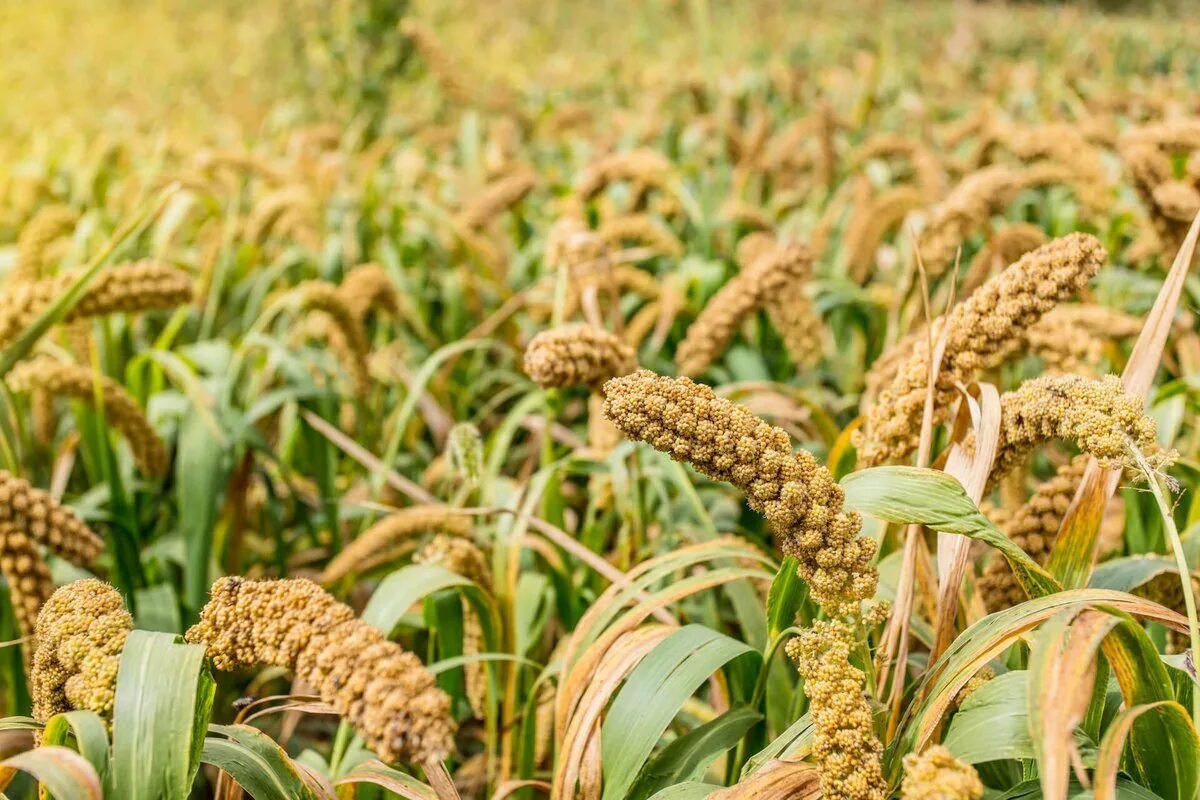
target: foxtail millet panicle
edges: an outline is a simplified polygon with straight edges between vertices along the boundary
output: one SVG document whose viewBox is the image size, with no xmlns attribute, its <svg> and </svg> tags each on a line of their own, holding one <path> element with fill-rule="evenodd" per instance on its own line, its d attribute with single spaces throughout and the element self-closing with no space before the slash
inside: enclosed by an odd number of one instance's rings
<svg viewBox="0 0 1200 800">
<path fill-rule="evenodd" d="M 855 209 L 844 238 L 847 266 L 852 279 L 861 285 L 870 277 L 878 249 L 889 232 L 899 227 L 910 213 L 922 206 L 924 199 L 917 187 L 901 185 L 886 190 L 872 197 L 868 204 Z"/>
<path fill-rule="evenodd" d="M 689 376 L 699 375 L 722 355 L 742 322 L 747 316 L 773 301 L 797 282 L 802 282 L 811 268 L 811 256 L 806 248 L 799 245 L 777 246 L 757 259 L 747 268 L 730 279 L 706 304 L 701 312 L 688 328 L 685 337 L 676 350 L 676 359 L 680 373 Z"/>
<path fill-rule="evenodd" d="M 1003 165 L 994 165 L 969 174 L 960 181 L 930 213 L 928 220 L 918 239 L 917 244 L 924 263 L 932 275 L 940 275 L 953 264 L 958 248 L 999 209 L 1006 206 L 1019 179 L 1017 170 Z"/>
<path fill-rule="evenodd" d="M 31 360 L 18 363 L 7 376 L 6 380 L 12 390 L 19 392 L 44 393 L 48 398 L 67 397 L 93 405 L 97 398 L 96 388 L 98 383 L 105 421 L 125 437 L 139 467 L 145 474 L 156 477 L 164 476 L 168 468 L 168 456 L 166 446 L 134 399 L 123 386 L 107 376 L 97 374 L 89 367 L 60 361 L 47 357 L 37 357 Z"/>
<path fill-rule="evenodd" d="M 854 168 L 861 168 L 869 161 L 878 159 L 882 160 L 897 157 L 907 162 L 912 181 L 922 198 L 928 201 L 942 196 L 946 190 L 946 174 L 935 153 L 925 144 L 917 139 L 898 134 L 886 133 L 874 137 L 863 143 L 853 155 L 853 164 Z"/>
<path fill-rule="evenodd" d="M 44 545 L 57 555 L 78 566 L 88 565 L 103 550 L 103 542 L 73 511 L 54 500 L 47 492 L 33 487 L 26 481 L 4 470 L 0 470 L 0 524 L 14 524 L 34 540 Z"/>
<path fill-rule="evenodd" d="M 1104 165 L 1101 151 L 1087 142 L 1079 126 L 1059 123 L 1037 126 L 1013 126 L 1007 129 L 1004 136 L 1005 143 L 1012 152 L 1027 162 L 1044 159 L 1063 167 L 1070 176 L 1069 182 L 1075 187 L 1080 201 L 1092 211 L 1101 211 L 1110 205 L 1112 192 Z"/>
<path fill-rule="evenodd" d="M 439 534 L 413 556 L 413 564 L 436 564 L 469 579 L 482 588 L 491 591 L 492 578 L 486 555 L 472 542 L 465 537 Z M 473 712 L 477 718 L 484 718 L 488 676 L 485 663 L 475 661 L 464 665 L 466 694 Z M 471 602 L 463 596 L 462 600 L 463 628 L 462 654 L 467 658 L 486 652 L 481 622 Z"/>
<path fill-rule="evenodd" d="M 1076 233 L 1054 240 L 1022 257 L 954 307 L 946 318 L 935 321 L 934 341 L 944 325 L 946 346 L 934 389 L 934 423 L 948 419 L 958 384 L 969 382 L 979 371 L 995 367 L 1025 346 L 1024 331 L 1051 309 L 1080 290 L 1100 268 L 1108 255 L 1098 240 L 1089 235 Z M 930 354 L 928 337 L 916 336 L 909 357 L 897 365 L 894 377 L 867 412 L 866 425 L 855 436 L 860 465 L 871 466 L 906 456 L 916 448 L 927 389 Z"/>
<path fill-rule="evenodd" d="M 764 268 L 759 261 L 773 259 L 767 266 L 781 272 L 786 279 L 778 291 L 767 296 L 764 304 L 770 322 L 783 341 L 786 350 L 794 365 L 803 368 L 811 367 L 819 361 L 822 355 L 822 336 L 823 324 L 808 291 L 812 273 L 812 254 L 807 248 L 796 245 L 789 246 L 776 243 L 772 237 L 770 247 L 763 247 L 765 234 L 752 234 L 739 242 L 738 259 L 740 269 L 758 270 Z"/>
<path fill-rule="evenodd" d="M 154 259 L 145 260 L 113 266 L 100 271 L 89 285 L 82 299 L 64 321 L 121 312 L 130 313 L 161 309 L 171 309 L 190 302 L 193 296 L 193 282 L 191 276 L 179 268 Z M 53 283 L 52 294 L 64 291 L 78 276 L 73 273 L 66 273 L 49 280 Z"/>
<path fill-rule="evenodd" d="M 198 151 L 194 160 L 196 168 L 209 175 L 220 169 L 225 169 L 261 179 L 268 184 L 281 184 L 286 182 L 290 176 L 285 171 L 269 163 L 265 158 L 249 152 L 230 150 L 216 150 L 205 149 Z"/>
<path fill-rule="evenodd" d="M 316 221 L 316 206 L 311 191 L 304 185 L 292 185 L 268 192 L 256 201 L 246 218 L 244 239 L 262 246 L 273 234 L 305 236 L 314 229 Z"/>
<path fill-rule="evenodd" d="M 1153 188 L 1152 195 L 1157 211 L 1172 222 L 1189 224 L 1200 210 L 1200 191 L 1192 184 L 1179 180 L 1172 179 L 1163 182 Z"/>
<path fill-rule="evenodd" d="M 43 606 L 36 623 L 34 661 L 31 678 L 34 719 L 44 722 L 56 714 L 75 709 L 92 711 L 104 718 L 110 718 L 115 698 L 116 681 L 122 649 L 133 624 L 120 593 L 110 585 L 95 579 L 76 580 L 56 590 Z"/>
<path fill-rule="evenodd" d="M 1144 206 L 1164 254 L 1169 256 L 1177 251 L 1185 238 L 1191 219 L 1184 217 L 1194 201 L 1193 193 L 1188 191 L 1189 185 L 1175 181 L 1170 157 L 1152 138 L 1140 136 L 1135 133 L 1122 140 L 1119 150 L 1138 196 Z"/>
<path fill-rule="evenodd" d="M 1156 450 L 1156 427 L 1153 419 L 1146 415 L 1142 398 L 1127 394 L 1119 377 L 1110 375 L 1097 380 L 1075 375 L 1049 375 L 1023 382 L 1017 390 L 1006 393 L 1001 397 L 1001 426 L 991 481 L 996 481 L 1017 467 L 1034 447 L 1048 440 L 1061 439 L 1074 442 L 1080 450 L 1096 458 L 1104 468 L 1137 467 L 1130 447 L 1148 451 Z M 1159 461 L 1170 457 L 1163 453 Z"/>
<path fill-rule="evenodd" d="M 788 433 L 763 421 L 746 408 L 716 396 L 710 388 L 686 378 L 669 378 L 644 370 L 605 383 L 605 415 L 629 438 L 647 443 L 676 460 L 688 462 L 710 478 L 731 483 L 744 491 L 748 506 L 766 517 L 778 538 L 781 551 L 798 559 L 798 573 L 809 583 L 813 598 L 832 614 L 853 613 L 861 601 L 874 595 L 878 575 L 870 563 L 877 547 L 873 539 L 859 536 L 861 517 L 843 510 L 843 492 L 831 474 L 804 450 L 793 452 Z"/>
<path fill-rule="evenodd" d="M 590 325 L 582 324 L 559 327 L 539 332 L 530 342 L 523 357 L 523 370 L 533 381 L 543 388 L 562 388 L 578 386 L 597 387 L 610 378 L 630 373 L 637 368 L 636 354 L 630 346 L 613 334 Z"/>
<path fill-rule="evenodd" d="M 374 557 L 391 549 L 401 541 L 416 534 L 425 532 L 446 533 L 462 538 L 470 533 L 471 518 L 446 506 L 434 505 L 419 505 L 399 510 L 384 516 L 343 547 L 326 566 L 319 579 L 320 583 L 328 585 L 359 570 Z"/>
<path fill-rule="evenodd" d="M 223 670 L 262 665 L 289 668 L 356 728 L 368 746 L 385 762 L 408 761 L 419 763 L 445 760 L 454 750 L 455 723 L 450 715 L 450 699 L 419 659 L 374 627 L 356 617 L 353 610 L 307 579 L 250 580 L 225 576 L 214 583 L 198 623 L 188 630 L 186 640 L 205 646 L 215 668 Z"/>
<path fill-rule="evenodd" d="M 393 315 L 399 314 L 399 296 L 394 284 L 383 267 L 375 262 L 367 262 L 356 266 L 347 272 L 338 286 L 337 291 L 343 302 L 357 321 L 362 324 L 370 312 L 378 311 Z"/>
<path fill-rule="evenodd" d="M 582 262 L 572 267 L 563 306 L 563 318 L 568 319 L 575 315 L 581 307 L 584 293 L 590 290 L 610 292 L 618 298 L 628 292 L 649 300 L 659 297 L 662 292 L 659 280 L 649 272 L 629 264 L 612 265 L 605 258 L 597 262 Z"/>
<path fill-rule="evenodd" d="M 148 260 L 114 266 L 100 271 L 88 286 L 79 302 L 61 321 L 67 322 L 115 313 L 128 313 L 177 307 L 192 298 L 192 282 L 190 276 L 178 269 L 157 261 Z M 11 343 L 78 280 L 79 272 L 72 271 L 34 281 L 18 283 L 8 288 L 0 298 L 0 347 Z"/>
<path fill-rule="evenodd" d="M 591 163 L 583 170 L 575 184 L 574 193 L 579 200 L 587 201 L 611 184 L 622 181 L 636 182 L 644 186 L 664 188 L 673 171 L 673 163 L 659 152 L 645 148 L 613 153 L 602 157 Z"/>
<path fill-rule="evenodd" d="M 79 218 L 78 213 L 69 206 L 57 204 L 41 207 L 30 221 L 21 229 L 17 244 L 17 260 L 9 277 L 11 283 L 39 280 L 43 275 L 47 247 L 57 239 L 71 232 Z"/>
<path fill-rule="evenodd" d="M 0 572 L 8 586 L 10 598 L 19 634 L 23 637 L 28 637 L 28 641 L 22 644 L 22 653 L 27 674 L 31 668 L 36 620 L 42 607 L 54 591 L 55 586 L 47 565 L 36 542 L 26 534 L 17 524 L 7 523 L 0 526 Z"/>
<path fill-rule="evenodd" d="M 518 170 L 487 185 L 464 205 L 458 216 L 458 223 L 467 228 L 477 230 L 485 227 L 493 219 L 516 205 L 536 187 L 536 178 L 532 172 L 525 170 Z"/>
<path fill-rule="evenodd" d="M 1118 310 L 1094 304 L 1064 304 L 1050 311 L 1037 323 L 1028 329 L 1026 335 L 1029 351 L 1042 360 L 1045 374 L 1091 374 L 1103 358 L 1105 346 L 1108 342 L 1135 335 L 1144 327 L 1141 320 Z"/>
<path fill-rule="evenodd" d="M 370 346 L 360 321 L 336 285 L 323 281 L 311 280 L 300 283 L 293 291 L 299 299 L 299 308 L 304 311 L 319 311 L 327 315 L 340 338 L 337 342 L 331 342 L 331 346 L 336 352 L 339 361 L 349 377 L 356 394 L 361 395 L 366 393 L 370 386 L 370 379 L 367 364 Z"/>
<path fill-rule="evenodd" d="M 616 247 L 626 240 L 635 241 L 669 257 L 681 257 L 684 252 L 684 245 L 674 233 L 648 214 L 624 214 L 601 221 L 596 234 L 612 247 Z"/>
<path fill-rule="evenodd" d="M 855 645 L 853 628 L 841 621 L 821 620 L 785 644 L 785 650 L 804 678 L 803 690 L 809 701 L 809 714 L 814 730 L 812 757 L 819 768 L 823 796 L 843 800 L 884 800 L 887 795 L 887 784 L 883 777 L 881 761 L 883 746 L 875 732 L 871 706 L 864 692 L 865 674 L 849 660 Z"/>
<path fill-rule="evenodd" d="M 956 758 L 948 749 L 941 745 L 932 745 L 920 753 L 909 753 L 903 758 L 904 774 L 900 800 L 979 800 L 983 795 L 983 785 L 973 766 Z"/>
<path fill-rule="evenodd" d="M 1002 270 L 1028 253 L 1045 244 L 1049 240 L 1042 229 L 1030 223 L 1017 222 L 1009 224 L 994 232 L 988 241 L 983 244 L 972 259 L 963 276 L 960 285 L 960 293 L 971 293 L 993 275 L 993 271 L 997 269 Z"/>
</svg>

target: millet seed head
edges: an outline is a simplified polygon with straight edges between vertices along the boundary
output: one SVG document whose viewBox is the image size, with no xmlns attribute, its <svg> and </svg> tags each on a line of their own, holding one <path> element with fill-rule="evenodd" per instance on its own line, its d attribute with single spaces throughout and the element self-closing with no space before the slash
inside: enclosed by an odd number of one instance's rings
<svg viewBox="0 0 1200 800">
<path fill-rule="evenodd" d="M 979 800 L 983 794 L 983 785 L 973 766 L 954 757 L 949 750 L 940 745 L 932 745 L 920 754 L 910 753 L 903 758 L 904 772 L 901 795 L 902 800 Z"/>
<path fill-rule="evenodd" d="M 450 715 L 450 699 L 417 657 L 389 639 L 376 628 L 356 618 L 354 611 L 307 579 L 258 580 L 226 576 L 214 583 L 199 622 L 185 634 L 188 641 L 205 645 L 215 667 L 222 670 L 269 664 L 293 670 L 297 678 L 315 689 L 322 699 L 343 714 L 384 762 L 407 761 L 417 763 L 445 760 L 454 749 L 455 724 Z"/>
<path fill-rule="evenodd" d="M 523 359 L 523 369 L 541 388 L 561 388 L 577 386 L 597 387 L 610 378 L 626 374 L 637 368 L 636 355 L 631 347 L 615 335 L 590 325 L 583 324 L 556 328 L 540 332 L 530 342 Z"/>
<path fill-rule="evenodd" d="M 606 383 L 604 414 L 629 438 L 647 443 L 676 460 L 687 462 L 712 479 L 729 482 L 743 491 L 749 506 L 766 517 L 779 539 L 781 550 L 798 558 L 800 575 L 809 583 L 814 599 L 833 614 L 853 613 L 861 601 L 874 595 L 878 576 L 870 563 L 876 549 L 874 540 L 858 536 L 861 521 L 857 514 L 843 511 L 843 492 L 828 470 L 820 466 L 808 451 L 793 452 L 788 433 L 763 421 L 746 408 L 716 396 L 710 388 L 685 378 L 668 378 L 643 370 Z"/>
<path fill-rule="evenodd" d="M 997 366 L 1025 346 L 1025 331 L 1051 309 L 1080 290 L 1104 263 L 1107 254 L 1098 240 L 1089 235 L 1075 233 L 1050 242 L 1029 253 L 990 280 L 952 310 L 946 318 L 935 321 L 934 342 L 944 327 L 946 344 L 934 391 L 934 423 L 940 423 L 949 417 L 959 384 L 970 382 L 980 371 Z M 860 465 L 871 466 L 905 457 L 917 448 L 929 374 L 930 349 L 928 336 L 915 336 L 908 357 L 895 364 L 895 375 L 868 411 L 865 427 L 855 435 Z"/>
<path fill-rule="evenodd" d="M 90 710 L 105 718 L 110 718 L 115 697 L 117 671 L 126 638 L 133 625 L 120 593 L 110 585 L 96 579 L 84 579 L 65 585 L 54 592 L 42 608 L 36 623 L 34 661 L 31 679 L 34 718 L 44 722 L 55 714 L 74 709 Z"/>
</svg>

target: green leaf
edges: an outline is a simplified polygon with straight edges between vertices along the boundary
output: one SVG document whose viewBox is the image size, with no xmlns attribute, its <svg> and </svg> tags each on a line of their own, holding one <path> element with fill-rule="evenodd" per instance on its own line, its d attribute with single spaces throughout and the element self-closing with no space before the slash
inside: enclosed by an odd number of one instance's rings
<svg viewBox="0 0 1200 800">
<path fill-rule="evenodd" d="M 374 759 L 361 763 L 334 784 L 339 787 L 350 784 L 365 783 L 382 787 L 408 800 L 437 800 L 437 795 L 432 788 L 412 777 L 385 765 L 379 761 Z"/>
<path fill-rule="evenodd" d="M 103 800 L 101 780 L 90 763 L 81 755 L 67 748 L 59 746 L 43 746 L 13 756 L 0 763 L 0 768 L 11 768 L 31 774 L 47 788 L 52 796 L 61 800 Z"/>
<path fill-rule="evenodd" d="M 1005 792 L 994 796 L 994 800 L 1042 800 L 1043 796 L 1041 787 L 1038 779 L 1033 779 L 1021 783 Z M 1120 800 L 1163 800 L 1158 795 L 1126 779 L 1120 779 L 1117 783 L 1116 797 Z M 1086 790 L 1073 780 L 1068 787 L 1068 800 L 1092 800 L 1094 793 L 1090 790 Z"/>
<path fill-rule="evenodd" d="M 797 574 L 797 560 L 790 556 L 784 559 L 769 589 L 767 604 L 767 613 L 770 639 L 775 639 L 781 632 L 794 624 L 796 616 L 807 593 L 807 584 Z"/>
<path fill-rule="evenodd" d="M 1146 714 L 1138 717 L 1132 726 L 1123 762 L 1124 770 L 1142 784 L 1167 800 L 1194 800 L 1200 792 L 1200 741 L 1195 728 L 1185 714 Z M 1104 641 L 1103 651 L 1121 688 L 1126 708 L 1164 702 L 1174 703 L 1174 694 L 1170 679 L 1156 649 L 1143 628 L 1127 615 L 1121 614 L 1123 618 Z"/>
<path fill-rule="evenodd" d="M 206 601 L 212 578 L 210 571 L 213 555 L 213 533 L 223 489 L 227 481 L 227 467 L 226 450 L 214 436 L 198 414 L 189 414 L 181 421 L 175 480 L 178 497 L 179 524 L 188 551 L 184 574 L 184 598 L 186 607 L 193 613 L 198 613 Z"/>
<path fill-rule="evenodd" d="M 199 764 L 203 735 L 211 711 L 215 687 L 205 664 L 205 650 L 201 646 L 182 643 L 181 637 L 164 633 L 135 630 L 128 635 L 118 671 L 113 723 L 113 749 L 111 767 L 113 794 L 125 800 L 151 800 L 186 797 Z"/>
<path fill-rule="evenodd" d="M 741 739 L 763 716 L 750 707 L 742 706 L 728 711 L 671 742 L 648 764 L 630 794 L 631 798 L 644 798 L 669 786 L 702 778 L 706 770 L 719 755 L 737 745 Z"/>
<path fill-rule="evenodd" d="M 62 745 L 66 743 L 68 732 L 74 735 L 78 751 L 84 756 L 93 767 L 102 782 L 106 781 L 109 765 L 109 740 L 107 728 L 103 720 L 92 711 L 75 710 L 56 715 L 47 722 L 42 739 L 43 745 Z"/>
<path fill-rule="evenodd" d="M 136 625 L 139 629 L 175 633 L 182 632 L 183 625 L 180 613 L 178 596 L 174 585 L 170 583 L 161 583 L 156 585 L 135 590 L 137 613 L 135 619 Z"/>
<path fill-rule="evenodd" d="M 618 800 L 626 796 L 658 740 L 686 700 L 721 666 L 740 656 L 758 657 L 757 653 L 744 643 L 700 625 L 688 625 L 668 636 L 633 669 L 612 704 L 602 726 L 601 734 L 604 783 L 603 800 Z"/>
<path fill-rule="evenodd" d="M 1167 572 L 1178 572 L 1174 559 L 1156 555 L 1138 555 L 1129 557 L 1117 558 L 1099 565 L 1093 571 L 1088 582 L 1089 588 L 1102 588 L 1130 592 L 1157 576 Z"/>
<path fill-rule="evenodd" d="M 305 780 L 300 769 L 279 745 L 261 731 L 246 725 L 212 725 L 209 730 L 216 735 L 207 737 L 203 744 L 202 761 L 220 768 L 256 800 L 320 800 Z"/>
<path fill-rule="evenodd" d="M 810 745 L 815 735 L 814 727 L 808 714 L 805 714 L 794 722 L 781 734 L 763 749 L 747 760 L 741 774 L 742 779 L 752 774 L 773 759 L 786 759 L 789 755 Z"/>
<path fill-rule="evenodd" d="M 663 788 L 651 797 L 651 800 L 703 800 L 721 788 L 715 785 L 698 782 L 686 782 Z"/>
<path fill-rule="evenodd" d="M 497 636 L 498 624 L 494 604 L 486 593 L 470 580 L 437 564 L 411 564 L 391 573 L 381 582 L 364 609 L 361 618 L 390 636 L 395 630 L 401 619 L 416 603 L 437 592 L 455 587 L 470 601 L 480 619 L 485 639 L 490 649 L 499 650 Z"/>
<path fill-rule="evenodd" d="M 1000 551 L 1012 568 L 1022 587 L 1032 597 L 1043 597 L 1062 589 L 1053 577 L 1018 546 L 996 529 L 979 510 L 956 479 L 946 473 L 929 469 L 901 466 L 886 466 L 859 471 L 846 476 L 841 482 L 845 492 L 845 508 L 899 524 L 919 523 L 939 532 L 958 534 L 984 542 Z"/>
<path fill-rule="evenodd" d="M 1154 619 L 1159 606 L 1126 593 L 1097 589 L 1080 589 L 1064 591 L 1038 598 L 992 614 L 976 622 L 958 636 L 945 653 L 926 673 L 915 693 L 921 700 L 910 707 L 896 746 L 890 750 L 885 767 L 889 778 L 899 776 L 900 756 L 928 743 L 947 712 L 954 696 L 978 670 L 1055 614 L 1068 609 L 1098 608 L 1110 613 L 1127 611 Z M 1114 635 L 1123 626 L 1118 626 L 1102 645 L 1105 655 L 1109 655 Z M 1109 657 L 1113 672 L 1119 676 L 1117 665 Z M 1165 668 L 1159 663 L 1157 669 L 1165 674 Z"/>
<path fill-rule="evenodd" d="M 974 691 L 965 701 L 953 718 L 942 743 L 957 757 L 967 763 L 974 764 L 1003 759 L 1033 759 L 1035 754 L 1028 726 L 1028 671 L 1020 670 L 999 675 Z"/>
</svg>

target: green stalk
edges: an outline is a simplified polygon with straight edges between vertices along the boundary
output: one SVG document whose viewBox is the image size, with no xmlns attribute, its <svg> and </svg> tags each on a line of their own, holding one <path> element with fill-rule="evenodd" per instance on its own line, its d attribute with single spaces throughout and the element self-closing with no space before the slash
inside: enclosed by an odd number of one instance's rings
<svg viewBox="0 0 1200 800">
<path fill-rule="evenodd" d="M 1131 449 L 1137 462 L 1147 479 L 1158 506 L 1166 534 L 1173 551 L 1182 584 L 1184 601 L 1189 625 L 1190 646 L 1194 659 L 1200 657 L 1200 621 L 1198 621 L 1196 599 L 1194 595 L 1190 571 L 1179 534 L 1162 486 L 1160 476 L 1153 471 L 1138 448 L 1131 445 Z M 1192 719 L 1200 724 L 1200 692 L 1192 691 Z"/>
<path fill-rule="evenodd" d="M 757 677 L 751 698 L 750 708 L 758 709 L 765 695 L 771 663 L 780 645 L 793 636 L 803 634 L 803 628 L 792 626 L 781 631 L 768 643 L 763 652 L 762 669 Z M 749 736 L 744 736 L 738 744 L 734 757 L 726 774 L 727 783 L 732 782 L 740 772 L 748 755 L 747 751 Z M 766 720 L 765 708 L 762 720 Z"/>
<path fill-rule="evenodd" d="M 125 242 L 141 234 L 150 221 L 157 217 L 167 201 L 174 193 L 176 187 L 172 186 L 164 190 L 152 205 L 142 210 L 115 232 L 84 268 L 79 276 L 63 295 L 44 311 L 37 318 L 16 340 L 0 354 L 0 376 L 5 375 L 20 360 L 26 356 L 40 338 L 72 310 L 84 297 L 88 286 L 101 269 L 106 265 Z"/>
<path fill-rule="evenodd" d="M 348 722 L 343 719 L 339 723 L 331 751 L 329 766 L 331 775 L 335 780 L 339 775 L 341 765 L 353 735 L 353 730 Z"/>
</svg>

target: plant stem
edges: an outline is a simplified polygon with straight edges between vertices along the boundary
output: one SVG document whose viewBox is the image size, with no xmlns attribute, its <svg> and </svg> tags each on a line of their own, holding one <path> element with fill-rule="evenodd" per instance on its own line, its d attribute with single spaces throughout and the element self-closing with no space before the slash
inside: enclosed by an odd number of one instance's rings
<svg viewBox="0 0 1200 800">
<path fill-rule="evenodd" d="M 1189 625 L 1190 647 L 1194 659 L 1200 656 L 1200 622 L 1197 615 L 1197 606 L 1192 584 L 1191 573 L 1177 528 L 1158 475 L 1153 471 L 1138 448 L 1130 446 L 1140 468 L 1147 477 L 1149 485 L 1157 503 L 1167 536 L 1173 551 L 1182 584 L 1185 607 Z M 1200 723 L 1200 692 L 1192 691 L 1192 717 L 1194 722 Z"/>
</svg>

